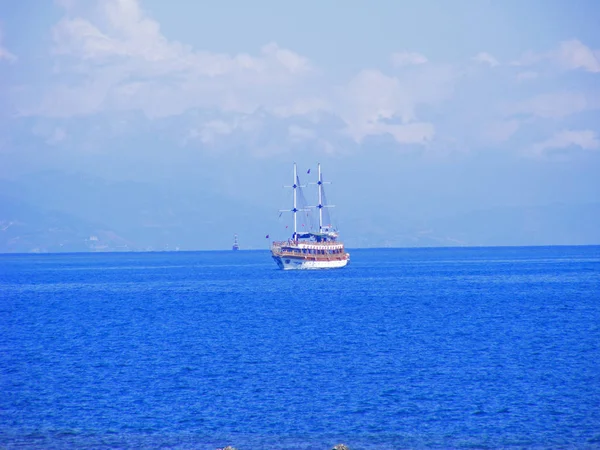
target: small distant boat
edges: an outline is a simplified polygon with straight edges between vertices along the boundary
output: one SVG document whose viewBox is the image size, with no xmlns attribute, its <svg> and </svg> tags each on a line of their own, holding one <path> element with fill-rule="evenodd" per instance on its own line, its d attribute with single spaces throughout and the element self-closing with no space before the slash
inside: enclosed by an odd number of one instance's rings
<svg viewBox="0 0 600 450">
<path fill-rule="evenodd" d="M 237 235 L 236 233 L 234 236 L 234 243 L 232 247 L 232 250 L 236 251 L 239 250 L 239 247 Z"/>
<path fill-rule="evenodd" d="M 318 205 L 298 209 L 297 200 L 297 190 L 303 200 L 302 187 L 297 172 L 296 162 L 293 168 L 293 186 L 285 186 L 293 188 L 293 208 L 289 210 L 280 210 L 281 213 L 288 211 L 293 212 L 293 223 L 294 231 L 291 239 L 279 242 L 273 242 L 271 248 L 272 257 L 280 269 L 286 270 L 342 268 L 348 264 L 351 256 L 345 250 L 343 242 L 338 240 L 338 232 L 329 224 L 323 224 L 323 209 L 334 206 L 324 204 L 324 198 L 323 183 L 320 164 L 318 166 L 318 180 L 315 184 L 318 188 Z M 310 210 L 317 207 L 319 220 L 317 231 L 297 232 L 297 212 Z"/>
</svg>

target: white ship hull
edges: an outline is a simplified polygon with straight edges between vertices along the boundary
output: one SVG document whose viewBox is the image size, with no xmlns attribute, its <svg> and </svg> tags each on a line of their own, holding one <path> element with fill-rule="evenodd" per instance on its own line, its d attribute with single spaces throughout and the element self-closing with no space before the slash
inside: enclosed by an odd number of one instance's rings
<svg viewBox="0 0 600 450">
<path fill-rule="evenodd" d="M 325 269 L 340 268 L 344 267 L 348 264 L 349 258 L 336 260 L 306 260 L 299 258 L 280 256 L 273 256 L 273 258 L 276 262 L 279 268 L 285 270 L 308 270 Z"/>
</svg>

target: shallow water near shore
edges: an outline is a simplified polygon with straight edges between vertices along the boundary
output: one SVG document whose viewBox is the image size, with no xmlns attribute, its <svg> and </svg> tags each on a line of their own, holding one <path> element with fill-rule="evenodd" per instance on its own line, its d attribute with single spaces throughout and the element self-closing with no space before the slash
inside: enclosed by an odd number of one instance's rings
<svg viewBox="0 0 600 450">
<path fill-rule="evenodd" d="M 328 449 L 342 441 L 353 450 L 404 448 L 600 448 L 600 246 L 582 247 L 468 248 L 350 250 L 352 260 L 345 269 L 317 271 L 279 271 L 267 251 L 24 255 L 0 255 L 0 446 L 4 448 L 188 448 L 211 449 L 232 445 L 239 449 Z"/>
</svg>

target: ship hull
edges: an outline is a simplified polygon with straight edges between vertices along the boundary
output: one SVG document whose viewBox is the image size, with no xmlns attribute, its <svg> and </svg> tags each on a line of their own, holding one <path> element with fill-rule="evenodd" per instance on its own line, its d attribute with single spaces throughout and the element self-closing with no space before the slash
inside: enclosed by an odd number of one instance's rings
<svg viewBox="0 0 600 450">
<path fill-rule="evenodd" d="M 301 258 L 273 255 L 273 258 L 277 264 L 278 267 L 283 270 L 308 270 L 329 269 L 340 268 L 344 267 L 348 264 L 349 258 L 344 259 L 326 260 L 309 260 Z"/>
</svg>

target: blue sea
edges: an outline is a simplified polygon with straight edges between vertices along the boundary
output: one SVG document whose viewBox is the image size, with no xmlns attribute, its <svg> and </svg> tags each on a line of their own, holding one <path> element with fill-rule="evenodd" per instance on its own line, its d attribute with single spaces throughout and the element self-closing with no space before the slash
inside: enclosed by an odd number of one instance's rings
<svg viewBox="0 0 600 450">
<path fill-rule="evenodd" d="M 0 255 L 0 447 L 5 449 L 134 448 L 216 449 L 230 444 L 238 449 L 329 449 L 342 442 L 352 449 L 463 448 L 600 448 L 600 247 L 576 247 L 389 249 L 351 250 L 351 262 L 346 268 L 326 271 L 279 271 L 267 251 L 12 255 Z"/>
</svg>

